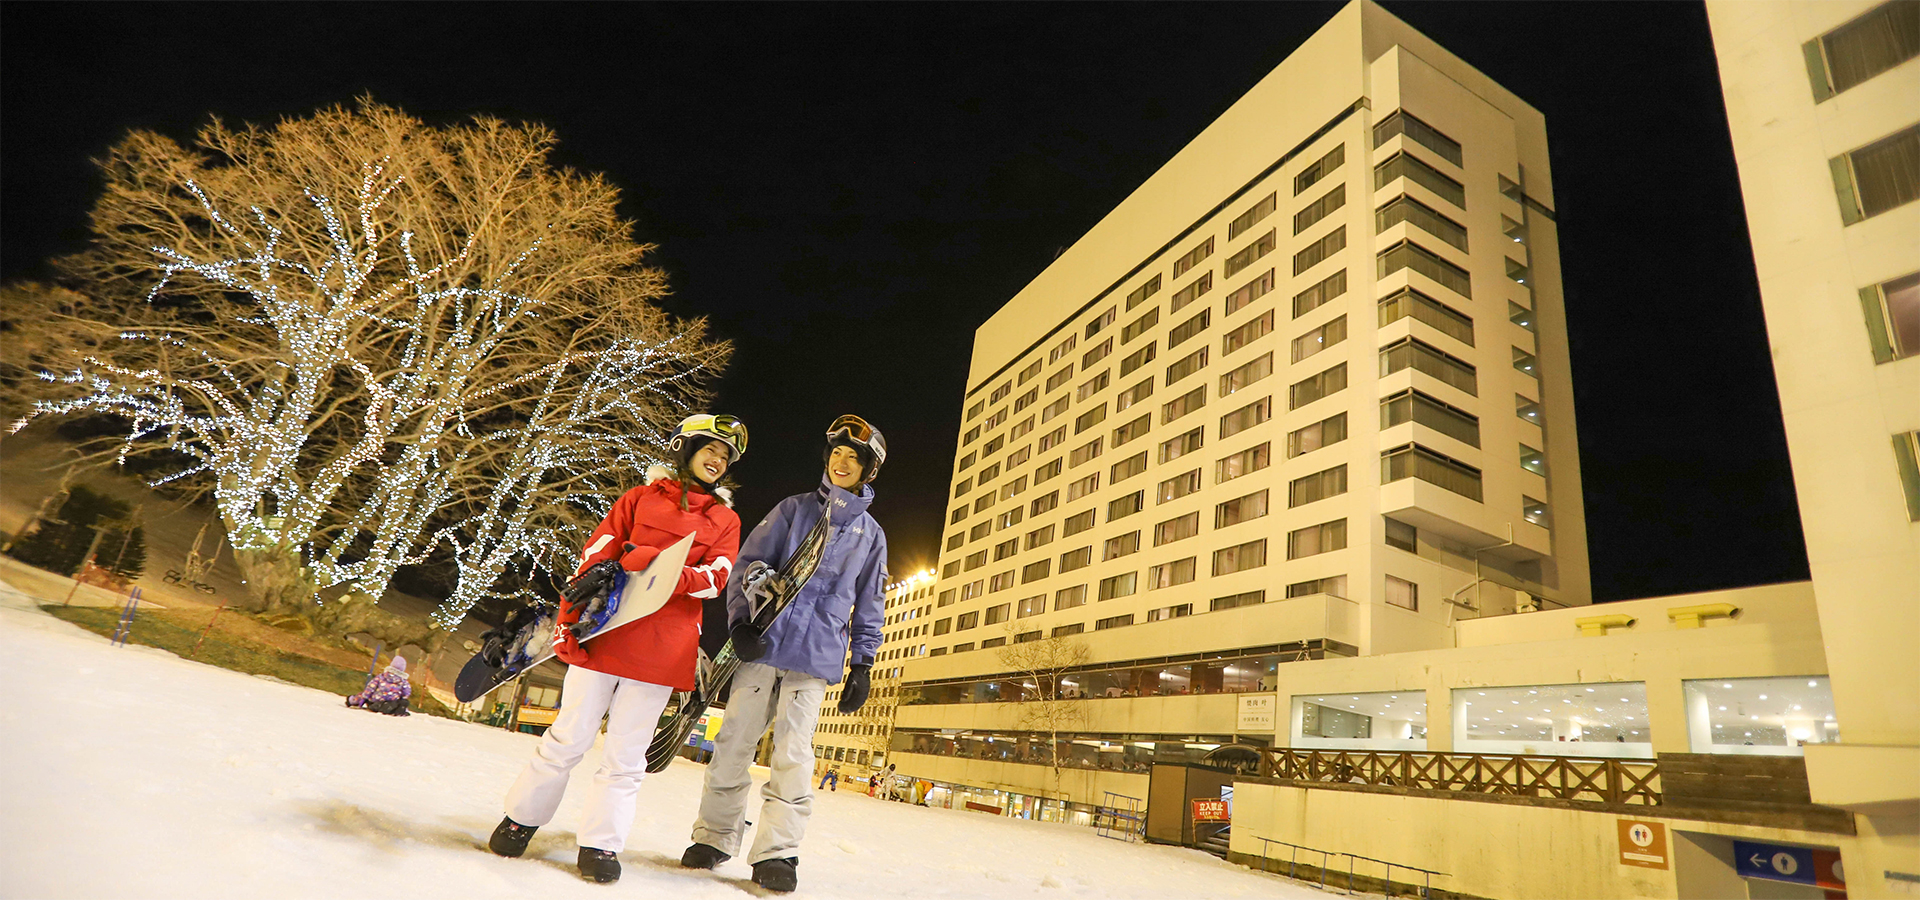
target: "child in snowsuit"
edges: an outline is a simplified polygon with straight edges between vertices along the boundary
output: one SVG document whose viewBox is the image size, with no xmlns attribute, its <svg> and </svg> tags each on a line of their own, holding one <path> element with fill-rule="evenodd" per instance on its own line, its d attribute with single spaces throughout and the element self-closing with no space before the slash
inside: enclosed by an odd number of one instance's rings
<svg viewBox="0 0 1920 900">
<path fill-rule="evenodd" d="M 412 689 L 407 676 L 407 665 L 404 658 L 396 656 L 383 671 L 369 679 L 362 691 L 347 698 L 345 702 L 347 706 L 397 716 L 409 715 L 407 708 Z"/>
<path fill-rule="evenodd" d="M 739 520 L 729 507 L 727 490 L 715 485 L 745 450 L 746 427 L 731 416 L 696 415 L 682 422 L 668 446 L 676 461 L 674 472 L 654 466 L 645 484 L 624 494 L 589 538 L 553 634 L 558 657 L 568 664 L 559 714 L 506 798 L 506 814 L 488 844 L 499 856 L 520 857 L 536 829 L 552 821 L 571 772 L 594 742 L 604 716 L 608 721 L 602 759 L 578 829 L 578 863 L 582 876 L 604 884 L 620 877 L 618 858 L 634 819 L 637 791 L 646 773 L 646 751 L 672 692 L 693 690 L 703 599 L 719 596 L 738 556 Z M 588 602 L 609 587 L 617 569 L 641 572 L 663 551 L 691 532 L 695 538 L 672 596 L 660 610 L 581 645 L 567 625 L 578 621 Z"/>
<path fill-rule="evenodd" d="M 727 592 L 732 646 L 744 662 L 733 679 L 728 710 L 706 773 L 702 804 L 682 866 L 709 869 L 739 853 L 751 780 L 749 770 L 759 738 L 771 722 L 774 744 L 770 779 L 762 790 L 763 803 L 750 856 L 754 882 L 771 891 L 789 892 L 797 886 L 797 852 L 812 808 L 812 740 L 825 691 L 842 680 L 842 660 L 850 660 L 838 709 L 848 714 L 862 707 L 870 689 L 870 673 L 882 635 L 887 548 L 884 532 L 867 511 L 875 495 L 870 483 L 885 460 L 886 448 L 881 434 L 857 416 L 842 416 L 827 430 L 826 469 L 819 489 L 784 499 L 752 532 L 740 555 L 742 566 L 761 561 L 778 570 L 792 555 L 823 514 L 832 517 L 825 550 L 817 570 L 763 635 L 750 621 L 750 599 L 737 582 Z"/>
</svg>

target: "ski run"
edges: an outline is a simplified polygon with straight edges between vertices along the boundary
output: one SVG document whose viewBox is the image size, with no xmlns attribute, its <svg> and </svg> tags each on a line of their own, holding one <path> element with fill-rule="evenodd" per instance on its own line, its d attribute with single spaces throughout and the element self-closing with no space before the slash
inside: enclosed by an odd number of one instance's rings
<svg viewBox="0 0 1920 900">
<path fill-rule="evenodd" d="M 682 759 L 645 782 L 618 884 L 583 882 L 575 870 L 574 826 L 598 760 L 597 748 L 579 765 L 556 820 L 538 833 L 524 859 L 500 859 L 484 849 L 507 789 L 536 746 L 533 736 L 420 715 L 397 719 L 345 708 L 338 696 L 180 659 L 170 653 L 136 645 L 123 648 L 38 612 L 34 600 L 0 581 L 0 653 L 13 688 L 0 712 L 0 898 L 140 898 L 445 897 L 455 898 L 672 897 L 677 900 L 771 896 L 749 882 L 750 868 L 736 859 L 710 872 L 679 868 L 700 792 L 703 767 Z M 1325 898 L 1317 889 L 1233 865 L 1196 850 L 1119 842 L 1085 828 L 883 802 L 846 790 L 819 793 L 800 860 L 798 898 L 887 898 Z"/>
</svg>

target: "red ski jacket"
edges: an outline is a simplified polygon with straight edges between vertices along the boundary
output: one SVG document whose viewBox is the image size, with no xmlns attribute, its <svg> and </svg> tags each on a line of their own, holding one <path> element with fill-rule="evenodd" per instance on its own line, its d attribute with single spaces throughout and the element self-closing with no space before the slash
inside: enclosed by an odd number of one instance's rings
<svg viewBox="0 0 1920 900">
<path fill-rule="evenodd" d="M 703 600 L 721 595 L 737 557 L 740 529 L 739 519 L 721 497 L 698 491 L 688 492 L 686 511 L 679 507 L 683 488 L 660 467 L 649 470 L 647 483 L 624 494 L 588 539 L 576 576 L 595 564 L 617 558 L 627 572 L 643 571 L 661 551 L 690 533 L 695 536 L 677 587 L 662 609 L 581 645 L 565 628 L 556 628 L 556 653 L 562 661 L 600 672 L 688 691 L 695 687 L 695 662 L 703 614 Z M 578 616 L 563 612 L 558 621 L 562 626 L 578 620 Z M 624 544 L 633 544 L 635 548 L 622 554 Z"/>
</svg>

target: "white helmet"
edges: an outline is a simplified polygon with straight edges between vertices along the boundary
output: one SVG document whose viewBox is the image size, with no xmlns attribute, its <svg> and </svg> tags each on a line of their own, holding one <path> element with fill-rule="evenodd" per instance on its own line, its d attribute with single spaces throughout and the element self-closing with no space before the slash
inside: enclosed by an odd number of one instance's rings
<svg viewBox="0 0 1920 900">
<path fill-rule="evenodd" d="M 729 448 L 730 457 L 729 463 L 737 462 L 744 454 L 748 441 L 748 429 L 740 419 L 730 415 L 697 414 L 686 418 L 681 422 L 668 442 L 668 449 L 677 457 L 689 456 L 697 444 L 696 438 L 710 438 L 721 442 Z"/>
</svg>

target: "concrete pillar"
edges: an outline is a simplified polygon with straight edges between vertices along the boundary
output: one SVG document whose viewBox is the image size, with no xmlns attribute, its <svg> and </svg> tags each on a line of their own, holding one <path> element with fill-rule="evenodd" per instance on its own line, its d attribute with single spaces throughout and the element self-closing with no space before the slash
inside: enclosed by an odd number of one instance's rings
<svg viewBox="0 0 1920 900">
<path fill-rule="evenodd" d="M 1692 750 L 1682 683 L 1678 678 L 1648 679 L 1645 684 L 1648 710 L 1647 714 L 1653 748 L 1656 753 L 1709 752 L 1704 749 Z"/>
<path fill-rule="evenodd" d="M 1709 700 L 1704 691 L 1686 697 L 1687 725 L 1690 753 L 1712 753 L 1711 710 Z M 1659 734 L 1659 729 L 1655 728 L 1655 734 Z"/>
</svg>

